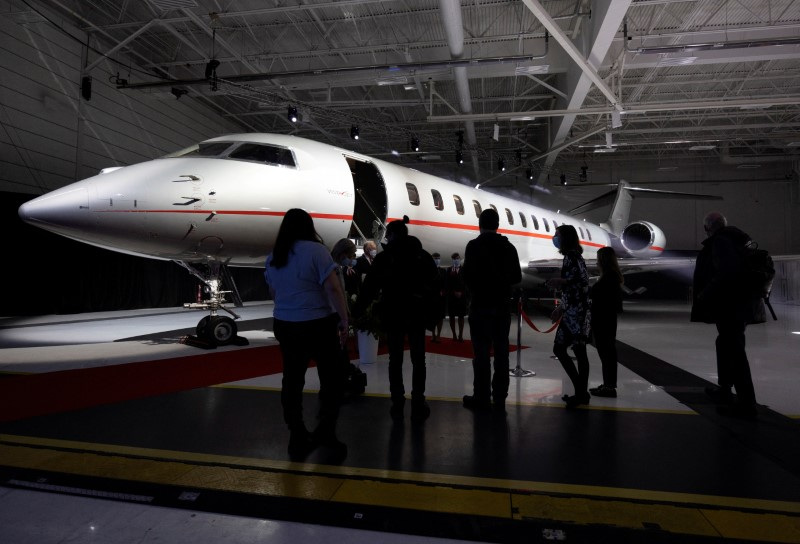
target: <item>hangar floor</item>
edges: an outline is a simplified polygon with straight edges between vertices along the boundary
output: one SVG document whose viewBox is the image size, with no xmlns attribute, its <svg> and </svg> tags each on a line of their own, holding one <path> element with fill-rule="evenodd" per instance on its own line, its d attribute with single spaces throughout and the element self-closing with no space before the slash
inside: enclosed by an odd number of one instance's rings
<svg viewBox="0 0 800 544">
<path fill-rule="evenodd" d="M 315 450 L 304 463 L 291 463 L 286 452 L 288 434 L 281 420 L 279 393 L 281 375 L 271 325 L 271 303 L 251 303 L 241 310 L 240 333 L 250 344 L 205 351 L 179 341 L 192 331 L 201 314 L 180 308 L 0 320 L 0 540 L 13 543 L 72 542 L 393 542 L 472 541 L 495 542 L 710 542 L 715 541 L 800 542 L 800 305 L 775 305 L 779 320 L 747 328 L 748 350 L 760 407 L 755 421 L 720 416 L 702 389 L 715 381 L 714 327 L 689 323 L 687 303 L 627 301 L 618 336 L 620 361 L 618 399 L 592 398 L 589 407 L 564 410 L 561 394 L 573 392 L 560 367 L 550 356 L 552 335 L 535 332 L 523 322 L 519 366 L 537 375 L 513 379 L 507 414 L 474 413 L 461 407 L 461 396 L 471 392 L 470 342 L 429 343 L 427 393 L 433 414 L 424 424 L 394 424 L 389 416 L 387 355 L 362 368 L 368 375 L 367 392 L 342 407 L 338 435 L 350 447 L 346 460 L 335 464 L 326 450 Z M 316 407 L 316 372 L 307 374 L 305 410 L 310 421 Z M 591 386 L 601 382 L 598 354 L 590 347 Z M 533 321 L 542 329 L 548 320 L 537 315 Z"/>
</svg>

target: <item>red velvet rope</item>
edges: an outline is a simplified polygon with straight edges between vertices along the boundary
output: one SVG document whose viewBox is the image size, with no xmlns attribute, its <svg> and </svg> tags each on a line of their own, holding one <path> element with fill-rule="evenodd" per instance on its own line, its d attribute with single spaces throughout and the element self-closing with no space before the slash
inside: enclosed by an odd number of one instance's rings
<svg viewBox="0 0 800 544">
<path fill-rule="evenodd" d="M 522 303 L 521 299 L 518 305 L 518 310 L 520 314 L 525 321 L 531 328 L 537 332 L 544 334 L 550 333 L 555 330 L 558 326 L 561 320 L 560 317 L 550 328 L 545 331 L 541 331 L 531 320 L 524 311 L 522 307 Z"/>
</svg>

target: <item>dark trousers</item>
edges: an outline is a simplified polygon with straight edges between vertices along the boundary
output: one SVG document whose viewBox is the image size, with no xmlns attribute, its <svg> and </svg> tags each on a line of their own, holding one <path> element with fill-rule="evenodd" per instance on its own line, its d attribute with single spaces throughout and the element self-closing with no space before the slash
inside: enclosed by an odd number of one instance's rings
<svg viewBox="0 0 800 544">
<path fill-rule="evenodd" d="M 480 401 L 487 401 L 491 398 L 497 403 L 503 403 L 507 397 L 510 379 L 509 372 L 509 331 L 511 319 L 510 314 L 507 308 L 495 308 L 491 309 L 471 309 L 468 320 L 474 355 L 473 362 L 473 396 Z M 493 348 L 494 357 L 493 366 L 490 357 Z M 492 376 L 492 365 L 494 372 Z"/>
<path fill-rule="evenodd" d="M 303 414 L 303 390 L 305 382 L 305 374 L 311 360 L 316 362 L 320 385 L 319 398 L 320 402 L 319 423 L 316 432 L 322 436 L 333 436 L 344 387 L 344 369 L 341 363 L 341 351 L 337 326 L 339 317 L 335 314 L 325 318 L 301 322 L 274 320 L 274 333 L 279 342 L 283 360 L 283 373 L 281 397 L 284 419 L 291 431 L 300 431 L 305 429 Z"/>
<path fill-rule="evenodd" d="M 567 351 L 568 345 L 555 343 L 553 351 L 573 384 L 575 395 L 588 395 L 589 364 L 585 345 L 583 342 L 572 344 L 573 351 L 577 360 L 577 369 Z"/>
<path fill-rule="evenodd" d="M 408 339 L 412 367 L 412 401 L 421 402 L 425 400 L 426 372 L 425 349 L 425 326 L 420 318 L 414 322 L 410 319 L 393 323 L 387 325 L 387 340 L 389 355 L 389 372 L 390 392 L 393 402 L 403 402 L 405 393 L 402 367 L 404 355 L 406 336 Z"/>
<path fill-rule="evenodd" d="M 601 325 L 592 323 L 592 332 L 594 344 L 601 362 L 602 369 L 603 384 L 609 387 L 617 388 L 617 366 L 618 362 L 616 346 L 616 332 L 617 328 L 616 319 L 612 324 L 605 324 Z"/>
<path fill-rule="evenodd" d="M 718 334 L 715 344 L 716 348 L 718 375 L 719 385 L 724 386 L 734 386 L 739 402 L 745 404 L 756 404 L 755 395 L 750 368 L 745 349 L 746 340 L 745 336 L 746 320 L 737 312 L 732 312 L 721 316 L 716 323 Z"/>
</svg>

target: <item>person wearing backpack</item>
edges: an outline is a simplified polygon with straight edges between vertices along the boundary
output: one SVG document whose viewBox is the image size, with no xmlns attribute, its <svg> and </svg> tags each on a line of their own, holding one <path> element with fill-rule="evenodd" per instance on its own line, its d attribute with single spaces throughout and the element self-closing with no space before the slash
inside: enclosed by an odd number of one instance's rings
<svg viewBox="0 0 800 544">
<path fill-rule="evenodd" d="M 743 248 L 749 243 L 750 237 L 743 231 L 733 226 L 728 226 L 726 218 L 720 212 L 711 212 L 704 218 L 704 229 L 708 237 L 702 243 L 703 247 L 697 257 L 693 280 L 693 302 L 690 320 L 694 322 L 715 323 L 718 334 L 715 344 L 719 387 L 706 389 L 707 394 L 718 403 L 717 409 L 720 414 L 738 417 L 753 417 L 757 414 L 754 388 L 749 363 L 745 349 L 745 329 L 748 322 L 753 322 L 754 294 L 747 284 Z M 736 391 L 735 398 L 732 389 Z"/>
<path fill-rule="evenodd" d="M 363 282 L 353 314 L 360 315 L 373 300 L 378 300 L 380 318 L 386 329 L 389 357 L 389 379 L 392 404 L 390 415 L 394 421 L 401 422 L 404 416 L 405 394 L 402 368 L 405 339 L 408 338 L 412 367 L 411 422 L 423 422 L 430 414 L 430 409 L 425 400 L 426 371 L 425 360 L 425 331 L 434 327 L 437 317 L 434 292 L 438 289 L 438 274 L 436 265 L 430 254 L 423 249 L 420 241 L 415 237 L 409 236 L 405 218 L 390 222 L 386 229 L 386 241 L 383 251 L 377 254 Z"/>
</svg>

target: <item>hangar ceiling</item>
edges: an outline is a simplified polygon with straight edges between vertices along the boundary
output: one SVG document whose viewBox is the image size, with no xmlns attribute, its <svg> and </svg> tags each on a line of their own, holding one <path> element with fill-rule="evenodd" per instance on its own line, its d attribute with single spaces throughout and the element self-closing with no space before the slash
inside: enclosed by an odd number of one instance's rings
<svg viewBox="0 0 800 544">
<path fill-rule="evenodd" d="M 85 73 L 114 80 L 125 93 L 161 93 L 166 99 L 199 100 L 247 131 L 292 133 L 413 166 L 504 186 L 557 185 L 563 174 L 569 183 L 580 183 L 583 166 L 641 165 L 668 170 L 678 164 L 719 165 L 755 170 L 768 163 L 796 163 L 800 145 L 800 0 L 337 0 L 21 0 L 32 14 L 67 20 L 86 31 L 90 43 Z M 297 108 L 298 122 L 288 120 L 289 108 Z M 360 140 L 350 140 L 352 126 L 358 126 Z M 459 150 L 465 161 L 459 168 L 454 164 Z M 506 163 L 506 173 L 498 172 L 499 161 Z"/>
</svg>

